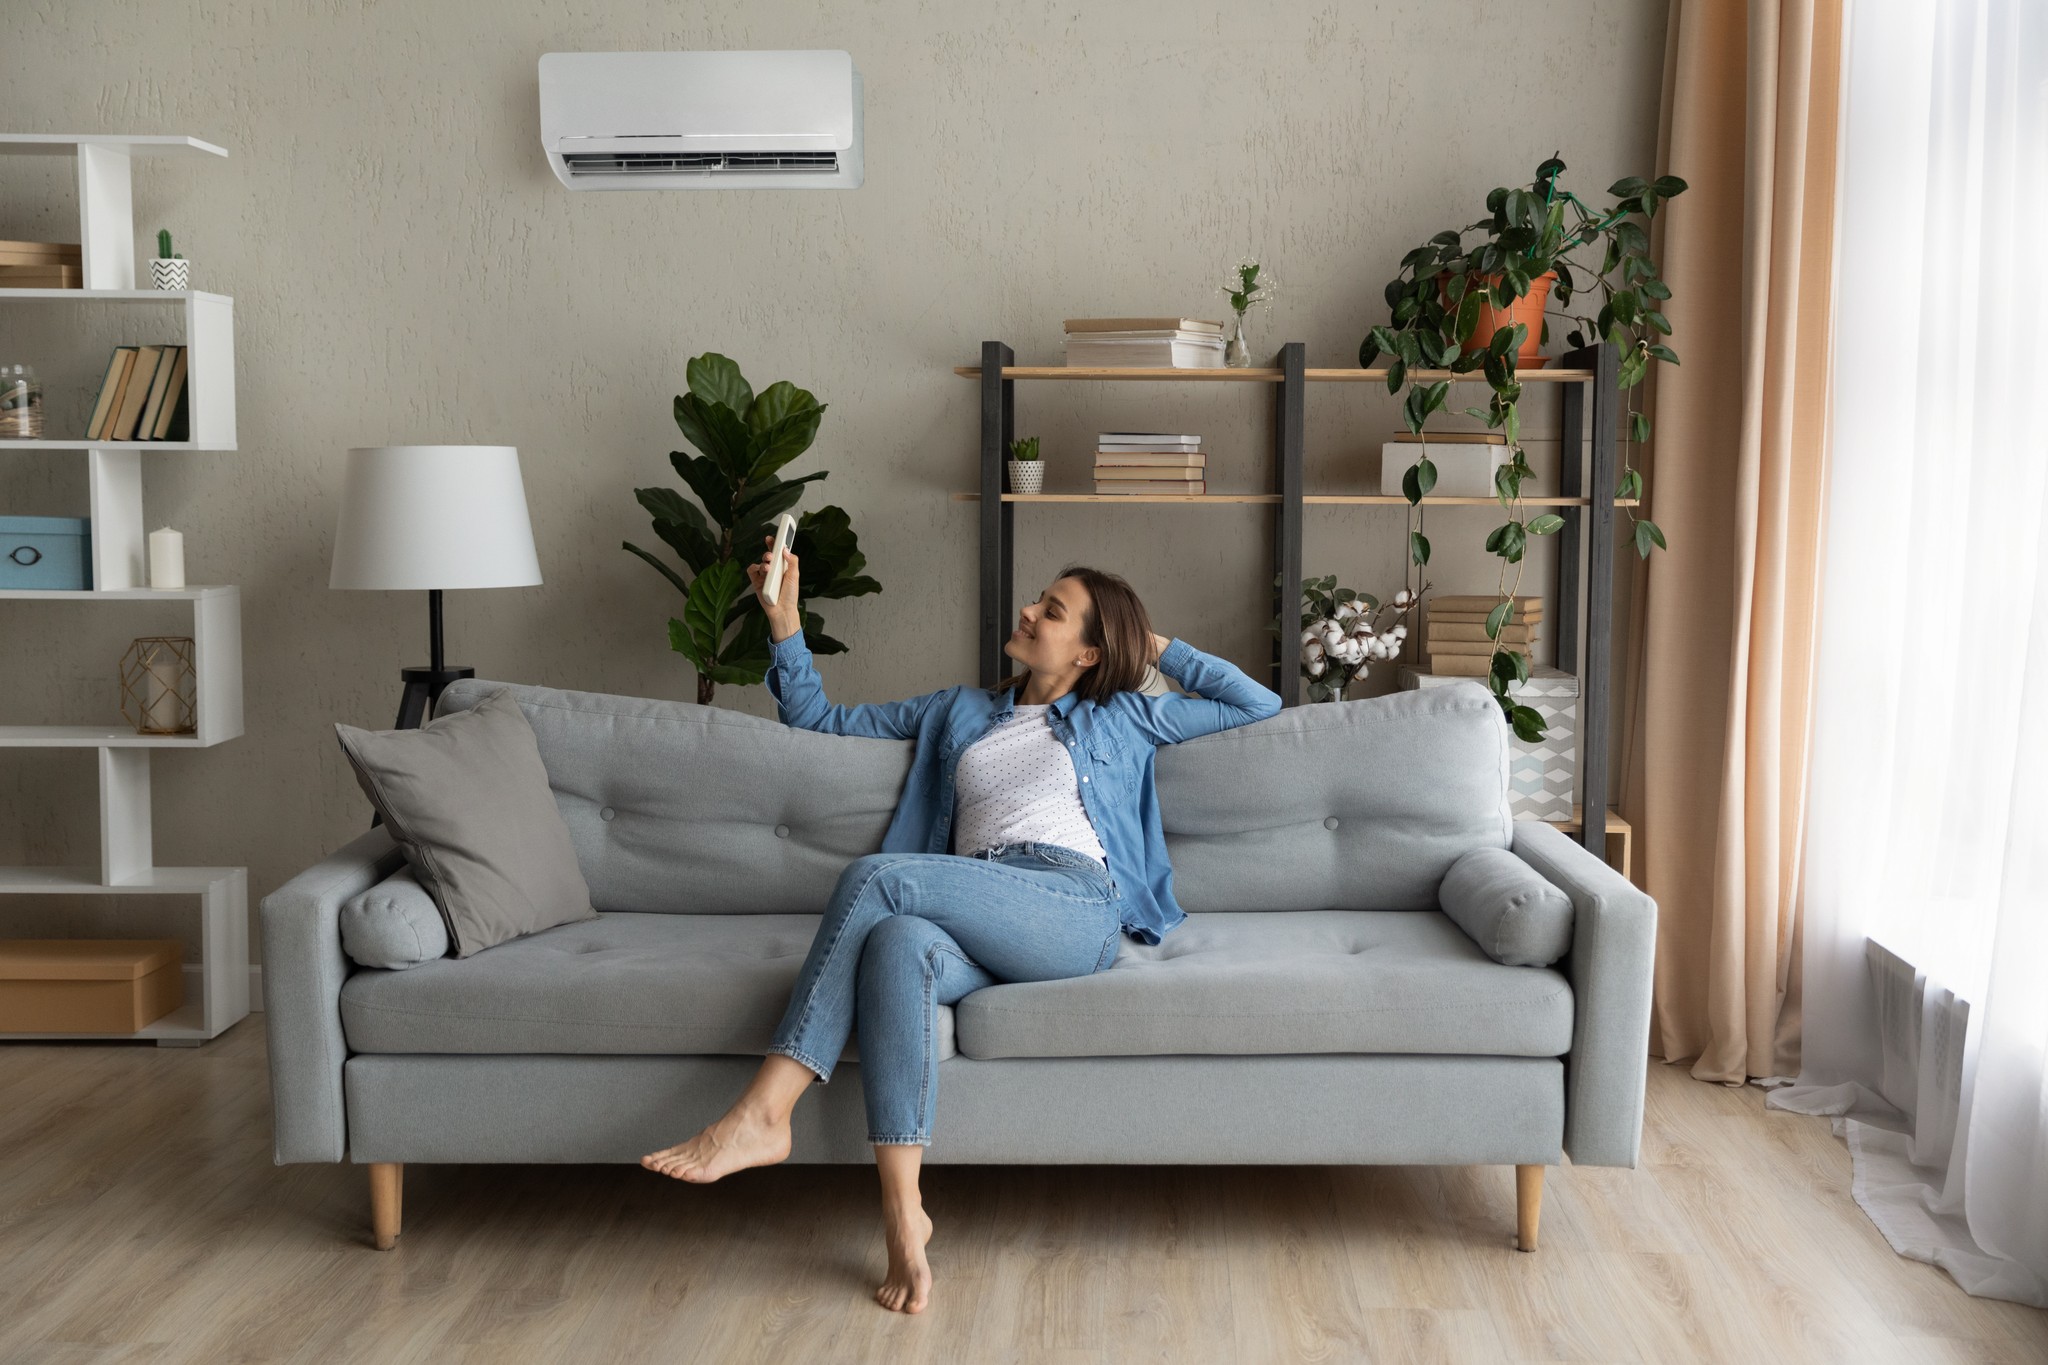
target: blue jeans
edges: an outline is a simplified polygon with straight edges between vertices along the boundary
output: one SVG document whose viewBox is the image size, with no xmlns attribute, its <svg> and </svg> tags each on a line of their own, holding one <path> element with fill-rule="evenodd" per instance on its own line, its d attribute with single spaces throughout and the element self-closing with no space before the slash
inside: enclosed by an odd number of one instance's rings
<svg viewBox="0 0 2048 1365">
<path fill-rule="evenodd" d="M 998 982 L 1053 980 L 1092 974 L 1113 962 L 1121 939 L 1121 894 L 1098 859 L 1062 846 L 1024 841 L 976 854 L 877 853 L 855 859 L 841 874 L 768 1052 L 792 1057 L 827 1083 L 851 1033 L 858 1026 L 860 1070 L 872 1145 L 929 1145 L 937 1081 L 936 1008 Z"/>
</svg>

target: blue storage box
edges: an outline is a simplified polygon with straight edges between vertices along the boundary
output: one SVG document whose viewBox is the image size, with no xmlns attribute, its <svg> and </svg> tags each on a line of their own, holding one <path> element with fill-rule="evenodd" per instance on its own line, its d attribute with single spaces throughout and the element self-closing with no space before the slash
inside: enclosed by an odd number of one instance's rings
<svg viewBox="0 0 2048 1365">
<path fill-rule="evenodd" d="M 62 517 L 0 516 L 0 589 L 90 590 L 90 519 Z"/>
</svg>

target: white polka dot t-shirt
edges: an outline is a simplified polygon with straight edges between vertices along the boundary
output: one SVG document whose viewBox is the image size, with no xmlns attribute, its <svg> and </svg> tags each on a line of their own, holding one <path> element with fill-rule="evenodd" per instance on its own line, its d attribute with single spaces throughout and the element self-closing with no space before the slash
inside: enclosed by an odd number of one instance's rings
<svg viewBox="0 0 2048 1365">
<path fill-rule="evenodd" d="M 1047 723 L 1049 704 L 1017 705 L 985 735 L 961 752 L 956 771 L 956 821 L 953 839 L 955 851 L 967 855 L 995 845 L 1028 841 L 1056 844 L 1108 861 L 1080 798 L 1077 775 L 1070 751 Z"/>
</svg>

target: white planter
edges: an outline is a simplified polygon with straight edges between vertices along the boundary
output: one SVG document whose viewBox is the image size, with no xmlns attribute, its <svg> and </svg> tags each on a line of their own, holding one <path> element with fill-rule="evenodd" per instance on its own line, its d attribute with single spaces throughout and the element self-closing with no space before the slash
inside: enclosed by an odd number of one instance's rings
<svg viewBox="0 0 2048 1365">
<path fill-rule="evenodd" d="M 1044 476 L 1044 462 L 1040 460 L 1021 461 L 1008 459 L 1007 464 L 1010 491 L 1019 494 L 1037 494 L 1042 492 Z"/>
<path fill-rule="evenodd" d="M 1495 496 L 1494 474 L 1511 459 L 1506 444 L 1429 441 L 1425 442 L 1389 442 L 1382 444 L 1381 469 L 1381 494 L 1389 496 L 1401 496 L 1403 475 L 1425 452 L 1438 473 L 1431 496 L 1486 497 Z"/>
<path fill-rule="evenodd" d="M 150 262 L 152 284 L 155 289 L 163 291 L 183 291 L 189 289 L 189 261 L 182 259 L 152 258 Z"/>
</svg>

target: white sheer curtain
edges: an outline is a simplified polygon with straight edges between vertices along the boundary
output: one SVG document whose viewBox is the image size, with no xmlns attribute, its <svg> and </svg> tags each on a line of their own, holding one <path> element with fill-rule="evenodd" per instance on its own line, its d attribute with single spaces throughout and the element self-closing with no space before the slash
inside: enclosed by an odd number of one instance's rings
<svg viewBox="0 0 2048 1365">
<path fill-rule="evenodd" d="M 2048 163 L 2048 3 L 2040 0 L 1854 0 L 1847 43 L 1829 508 L 1803 902 L 1804 1035 L 1801 1076 L 1767 1096 L 1766 1107 L 1833 1116 L 1854 1157 L 1854 1196 L 1899 1253 L 1944 1266 L 1968 1292 L 2048 1307 L 2048 548 L 2048 388 L 2041 379 L 2048 328 L 2040 260 Z"/>
</svg>

